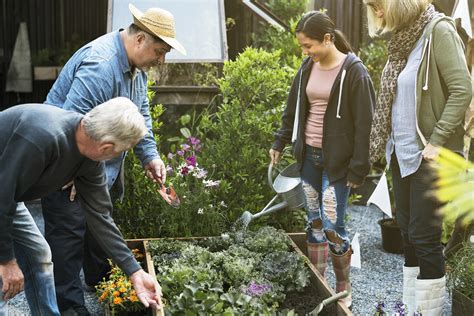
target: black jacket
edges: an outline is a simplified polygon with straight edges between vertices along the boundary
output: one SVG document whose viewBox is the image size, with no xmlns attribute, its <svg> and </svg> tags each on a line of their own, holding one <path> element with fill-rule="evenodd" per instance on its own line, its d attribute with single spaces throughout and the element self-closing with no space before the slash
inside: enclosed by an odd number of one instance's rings
<svg viewBox="0 0 474 316">
<path fill-rule="evenodd" d="M 328 173 L 330 182 L 334 182 L 344 178 L 356 184 L 362 184 L 370 169 L 369 154 L 369 141 L 372 119 L 372 115 L 375 104 L 375 95 L 372 82 L 366 68 L 358 57 L 351 53 L 346 58 L 333 84 L 324 118 L 322 147 L 324 160 L 324 166 Z M 286 144 L 291 143 L 297 101 L 300 96 L 299 122 L 296 139 L 293 144 L 293 149 L 295 157 L 301 166 L 304 158 L 305 138 L 304 132 L 309 108 L 309 102 L 306 95 L 306 87 L 313 64 L 312 58 L 305 58 L 292 84 L 288 99 L 287 106 L 282 116 L 282 126 L 275 134 L 275 141 L 272 148 L 278 151 L 282 151 Z"/>
</svg>

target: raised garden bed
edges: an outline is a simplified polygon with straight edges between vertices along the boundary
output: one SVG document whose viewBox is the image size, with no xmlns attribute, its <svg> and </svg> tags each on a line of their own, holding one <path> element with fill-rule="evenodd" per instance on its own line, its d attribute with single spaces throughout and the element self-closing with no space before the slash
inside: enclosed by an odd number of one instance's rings
<svg viewBox="0 0 474 316">
<path fill-rule="evenodd" d="M 279 310 L 294 310 L 299 315 L 304 315 L 314 310 L 321 301 L 336 294 L 315 268 L 306 259 L 304 260 L 309 272 L 309 284 L 300 292 L 291 292 L 287 294 L 285 300 L 279 305 Z M 287 235 L 289 239 L 289 243 L 293 251 L 301 256 L 305 256 L 306 248 L 306 238 L 304 233 L 292 233 Z M 352 315 L 351 311 L 341 303 L 337 302 L 325 308 L 319 315 Z M 128 241 L 129 245 L 134 245 L 142 243 L 145 245 L 151 241 L 164 240 L 157 238 L 150 239 L 137 239 Z M 155 269 L 152 263 L 152 259 L 149 251 L 145 250 L 148 271 L 154 275 Z M 199 237 L 197 238 L 176 238 L 173 240 L 184 241 L 191 241 L 195 243 L 206 238 Z"/>
</svg>

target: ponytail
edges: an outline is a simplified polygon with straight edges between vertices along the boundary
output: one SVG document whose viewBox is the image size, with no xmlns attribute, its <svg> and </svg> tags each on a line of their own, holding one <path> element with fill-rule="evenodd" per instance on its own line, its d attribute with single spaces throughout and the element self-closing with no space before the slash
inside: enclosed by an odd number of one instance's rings
<svg viewBox="0 0 474 316">
<path fill-rule="evenodd" d="M 334 32 L 335 32 L 335 36 L 334 43 L 337 49 L 341 52 L 345 54 L 348 54 L 349 52 L 353 52 L 352 48 L 350 44 L 347 40 L 343 33 L 339 30 L 335 29 Z"/>
<path fill-rule="evenodd" d="M 318 11 L 312 11 L 303 15 L 303 16 L 299 21 L 296 26 L 296 33 L 302 32 L 308 37 L 315 40 L 322 42 L 324 39 L 325 34 L 331 34 L 331 39 L 335 45 L 338 50 L 345 54 L 352 52 L 351 46 L 341 31 L 335 29 L 335 25 L 328 15 L 322 12 Z"/>
</svg>

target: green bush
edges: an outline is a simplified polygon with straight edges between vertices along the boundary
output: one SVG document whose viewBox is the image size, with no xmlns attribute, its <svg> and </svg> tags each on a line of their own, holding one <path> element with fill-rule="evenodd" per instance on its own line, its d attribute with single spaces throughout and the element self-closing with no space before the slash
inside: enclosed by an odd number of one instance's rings
<svg viewBox="0 0 474 316">
<path fill-rule="evenodd" d="M 260 49 L 248 48 L 234 61 L 224 63 L 223 77 L 218 81 L 223 97 L 223 103 L 215 112 L 208 110 L 203 113 L 199 124 L 198 133 L 204 144 L 202 157 L 203 165 L 216 165 L 214 177 L 221 180 L 221 200 L 225 200 L 228 206 L 227 218 L 232 222 L 239 218 L 244 211 L 249 211 L 253 213 L 262 209 L 271 198 L 274 193 L 267 183 L 267 169 L 269 161 L 268 151 L 273 141 L 273 132 L 279 127 L 282 110 L 284 109 L 291 79 L 294 75 L 294 69 L 280 65 L 280 51 L 270 53 Z M 280 214 L 284 228 L 291 230 L 300 225 L 293 222 L 294 218 L 291 214 L 286 216 Z"/>
<path fill-rule="evenodd" d="M 378 91 L 380 84 L 380 78 L 384 67 L 387 60 L 387 47 L 386 40 L 382 39 L 378 39 L 362 47 L 359 51 L 359 56 L 362 61 L 367 68 L 373 82 L 375 90 Z"/>
</svg>

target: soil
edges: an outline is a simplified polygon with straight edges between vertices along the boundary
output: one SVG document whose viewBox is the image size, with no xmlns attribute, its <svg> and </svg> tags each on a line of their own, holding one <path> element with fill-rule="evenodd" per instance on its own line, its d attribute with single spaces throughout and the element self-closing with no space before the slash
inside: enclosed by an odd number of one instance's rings
<svg viewBox="0 0 474 316">
<path fill-rule="evenodd" d="M 310 285 L 305 288 L 302 292 L 291 292 L 286 295 L 286 299 L 281 305 L 281 310 L 285 309 L 294 310 L 297 315 L 306 315 L 313 311 L 322 301 L 323 299 L 319 294 L 316 285 Z M 325 316 L 330 316 L 337 315 L 337 309 L 335 303 L 333 303 L 323 309 L 318 315 Z"/>
</svg>

